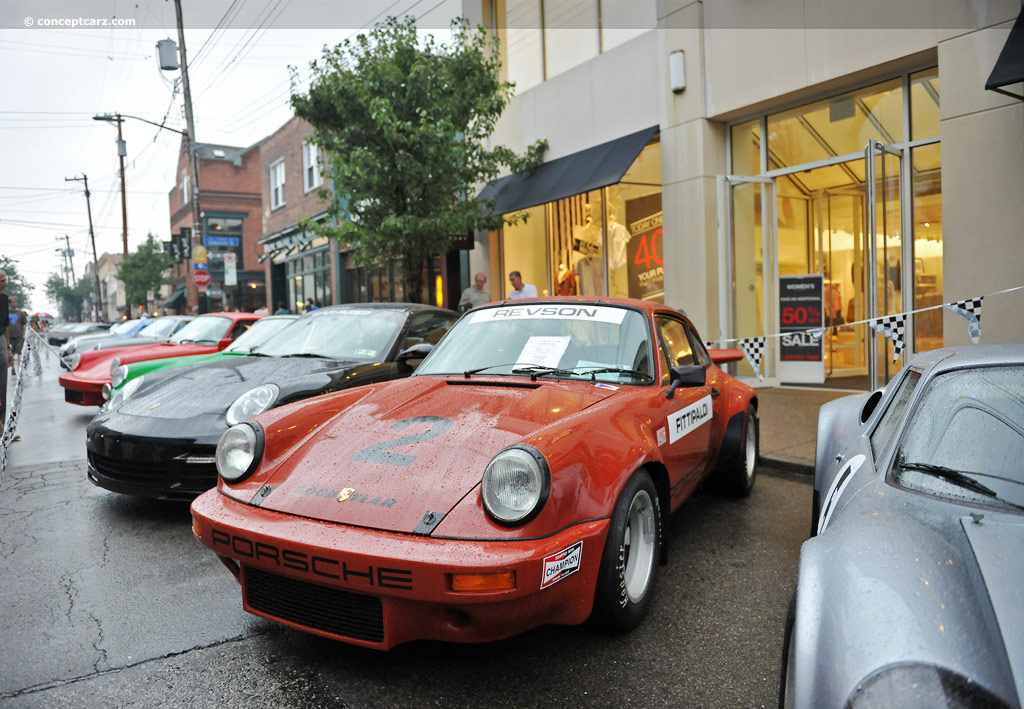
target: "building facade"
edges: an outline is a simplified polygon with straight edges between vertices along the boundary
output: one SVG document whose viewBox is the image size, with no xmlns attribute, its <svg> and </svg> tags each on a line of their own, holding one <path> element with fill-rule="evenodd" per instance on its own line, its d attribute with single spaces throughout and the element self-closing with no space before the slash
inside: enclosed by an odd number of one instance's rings
<svg viewBox="0 0 1024 709">
<path fill-rule="evenodd" d="M 161 307 L 179 312 L 234 310 L 250 312 L 268 302 L 264 271 L 258 262 L 261 252 L 258 242 L 262 235 L 260 177 L 260 150 L 258 144 L 247 148 L 207 144 L 198 144 L 199 194 L 202 234 L 191 234 L 193 255 L 199 245 L 207 252 L 206 270 L 211 279 L 202 293 L 193 276 L 199 265 L 195 258 L 183 260 L 172 267 L 172 292 L 161 303 Z M 194 228 L 192 208 L 193 186 L 189 156 L 183 148 L 179 155 L 175 186 L 169 193 L 172 236 Z"/>
<path fill-rule="evenodd" d="M 517 269 L 544 294 L 572 293 L 634 296 L 662 300 L 688 312 L 706 339 L 736 347 L 740 338 L 765 338 L 761 372 L 768 382 L 814 382 L 859 389 L 882 385 L 914 352 L 971 341 L 965 319 L 943 304 L 985 296 L 981 342 L 1022 340 L 1024 325 L 1016 314 L 1024 304 L 1023 241 L 1016 236 L 1024 214 L 1024 103 L 1016 97 L 984 89 L 1022 7 L 1019 0 L 880 3 L 854 11 L 843 1 L 785 3 L 577 0 L 465 0 L 463 14 L 498 34 L 506 77 L 518 84 L 492 140 L 520 151 L 540 137 L 550 141 L 545 164 L 530 179 L 508 178 L 484 191 L 503 213 L 529 212 L 529 221 L 477 238 L 466 271 L 485 270 L 495 299 L 508 293 L 507 272 Z M 894 344 L 866 325 L 886 316 L 896 317 L 905 347 L 895 359 Z M 793 308 L 793 287 L 816 293 L 817 307 Z M 818 357 L 806 357 L 793 342 L 808 337 L 819 343 Z M 783 336 L 786 331 L 820 324 L 826 331 Z M 743 362 L 737 373 L 753 378 L 755 370 Z"/>
</svg>

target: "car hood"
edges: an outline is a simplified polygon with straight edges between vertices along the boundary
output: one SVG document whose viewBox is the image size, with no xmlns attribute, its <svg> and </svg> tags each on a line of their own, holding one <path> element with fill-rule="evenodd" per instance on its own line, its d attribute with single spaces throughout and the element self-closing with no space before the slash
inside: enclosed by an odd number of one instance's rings
<svg viewBox="0 0 1024 709">
<path fill-rule="evenodd" d="M 241 356 L 225 356 L 216 360 L 147 375 L 157 380 L 152 383 L 146 382 L 134 396 L 118 409 L 118 414 L 168 420 L 186 421 L 202 415 L 223 416 L 231 404 L 244 393 L 263 384 L 274 383 L 280 388 L 280 395 L 274 405 L 284 401 L 304 398 L 343 387 L 346 376 L 361 367 L 372 366 L 351 361 L 305 358 L 288 358 Z"/>
<path fill-rule="evenodd" d="M 822 534 L 806 542 L 802 550 L 799 595 L 800 612 L 819 619 L 812 650 L 818 667 L 844 667 L 844 677 L 834 677 L 837 694 L 831 698 L 820 696 L 810 703 L 817 705 L 842 703 L 855 685 L 881 666 L 912 662 L 945 667 L 969 677 L 1003 697 L 1024 696 L 1024 565 L 1020 562 L 1024 547 L 1024 518 L 1020 514 L 959 504 L 951 500 L 897 488 L 879 479 L 857 491 L 847 507 Z"/>
<path fill-rule="evenodd" d="M 485 467 L 497 452 L 513 443 L 531 440 L 543 428 L 612 396 L 614 392 L 579 382 L 523 382 L 524 386 L 510 386 L 505 382 L 418 377 L 381 386 L 327 423 L 282 463 L 268 481 L 274 491 L 260 503 L 262 507 L 310 518 L 398 532 L 412 533 L 428 511 L 441 518 L 480 483 Z"/>
<path fill-rule="evenodd" d="M 99 349 L 109 349 L 119 347 L 126 347 L 158 344 L 167 341 L 167 338 L 159 338 L 137 335 L 128 337 L 116 336 L 92 342 L 90 346 Z"/>
</svg>

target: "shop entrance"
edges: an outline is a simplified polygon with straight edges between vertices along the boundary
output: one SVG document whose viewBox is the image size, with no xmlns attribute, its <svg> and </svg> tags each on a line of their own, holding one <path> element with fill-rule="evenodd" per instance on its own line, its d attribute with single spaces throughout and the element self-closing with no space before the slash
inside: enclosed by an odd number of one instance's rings
<svg viewBox="0 0 1024 709">
<path fill-rule="evenodd" d="M 863 322 L 868 319 L 904 311 L 902 241 L 902 152 L 876 141 L 870 141 L 861 155 L 849 155 L 789 169 L 764 177 L 722 176 L 719 181 L 720 223 L 725 225 L 723 251 L 733 256 L 723 263 L 722 282 L 731 285 L 720 312 L 724 331 L 741 338 L 781 332 L 778 279 L 787 276 L 818 275 L 822 277 L 822 324 L 827 327 L 823 340 L 824 384 L 835 387 L 865 390 L 885 384 L 898 368 L 892 363 L 892 343 L 880 337 Z M 786 379 L 786 369 L 779 367 L 779 338 L 768 338 L 764 362 L 766 376 Z"/>
</svg>

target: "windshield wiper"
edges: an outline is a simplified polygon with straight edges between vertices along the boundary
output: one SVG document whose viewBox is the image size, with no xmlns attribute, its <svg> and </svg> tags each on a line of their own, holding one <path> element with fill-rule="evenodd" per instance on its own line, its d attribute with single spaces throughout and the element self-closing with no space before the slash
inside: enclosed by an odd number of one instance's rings
<svg viewBox="0 0 1024 709">
<path fill-rule="evenodd" d="M 603 373 L 615 373 L 633 376 L 643 380 L 653 382 L 655 378 L 650 374 L 633 369 L 618 367 L 605 367 L 581 372 L 582 375 L 590 375 L 592 382 L 596 381 L 595 375 Z"/>
<path fill-rule="evenodd" d="M 579 374 L 573 370 L 541 365 L 529 364 L 511 369 L 511 373 L 516 374 L 530 374 L 531 381 L 536 381 L 537 377 L 549 375 L 574 376 Z"/>
<path fill-rule="evenodd" d="M 909 469 L 929 473 L 991 498 L 998 498 L 998 493 L 981 483 L 966 473 L 943 466 L 918 462 L 904 462 L 897 465 L 902 469 Z"/>
<path fill-rule="evenodd" d="M 294 353 L 292 354 L 283 355 L 283 357 L 294 358 L 329 358 L 328 356 L 314 353 Z"/>
</svg>

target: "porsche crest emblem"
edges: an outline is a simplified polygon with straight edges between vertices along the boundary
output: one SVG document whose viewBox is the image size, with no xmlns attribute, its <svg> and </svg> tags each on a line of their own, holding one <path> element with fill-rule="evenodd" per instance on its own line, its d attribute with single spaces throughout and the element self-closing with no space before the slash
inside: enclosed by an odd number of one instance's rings
<svg viewBox="0 0 1024 709">
<path fill-rule="evenodd" d="M 336 498 L 338 502 L 344 502 L 351 498 L 355 492 L 355 488 L 343 488 L 340 492 Z"/>
</svg>

